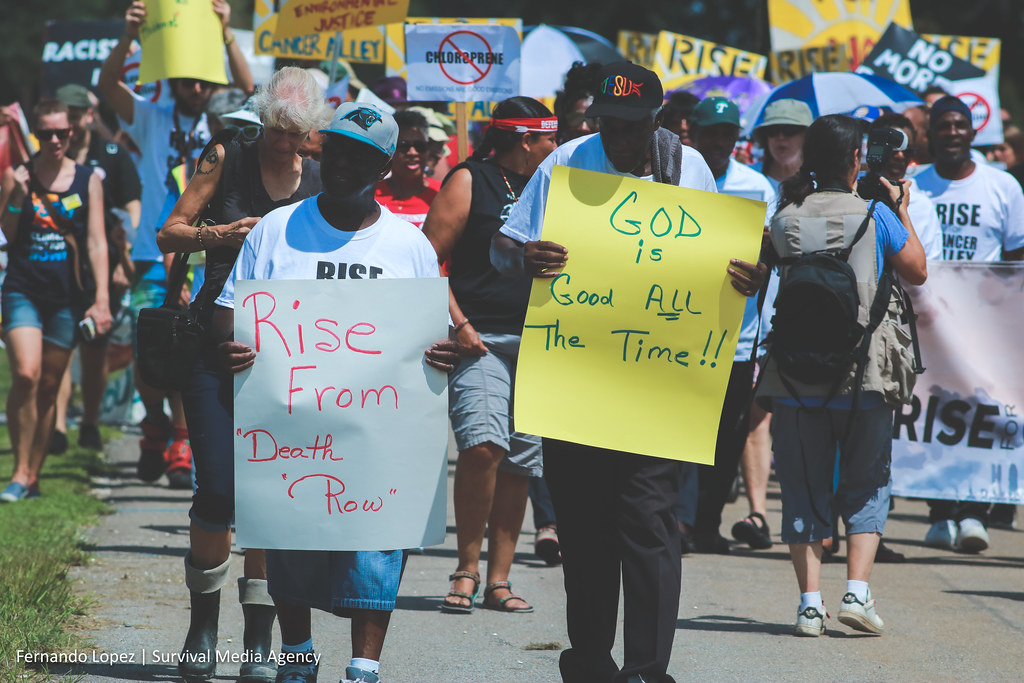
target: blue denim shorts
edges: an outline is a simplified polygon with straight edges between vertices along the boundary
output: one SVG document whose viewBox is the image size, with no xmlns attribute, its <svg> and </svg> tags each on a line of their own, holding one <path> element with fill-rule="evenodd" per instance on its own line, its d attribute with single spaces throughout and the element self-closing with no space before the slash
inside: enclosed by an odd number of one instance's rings
<svg viewBox="0 0 1024 683">
<path fill-rule="evenodd" d="M 275 598 L 344 616 L 352 609 L 364 609 L 390 612 L 394 610 L 406 556 L 404 550 L 378 551 L 332 551 L 266 550 L 266 558 L 269 594 Z"/>
<path fill-rule="evenodd" d="M 18 327 L 30 326 L 42 330 L 44 340 L 62 348 L 69 349 L 73 348 L 76 338 L 77 317 L 71 306 L 55 306 L 42 304 L 19 292 L 4 291 L 1 298 L 3 330 L 5 334 Z"/>
</svg>

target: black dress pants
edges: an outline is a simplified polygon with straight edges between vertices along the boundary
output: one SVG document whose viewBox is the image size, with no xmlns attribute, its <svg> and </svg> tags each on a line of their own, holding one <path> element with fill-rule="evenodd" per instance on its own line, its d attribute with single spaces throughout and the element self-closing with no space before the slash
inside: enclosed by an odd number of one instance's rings
<svg viewBox="0 0 1024 683">
<path fill-rule="evenodd" d="M 679 462 L 598 448 L 546 438 L 543 442 L 545 471 L 558 523 L 567 606 L 567 625 L 571 648 L 561 654 L 560 669 L 564 683 L 608 683 L 628 680 L 630 675 L 641 674 L 648 683 L 672 683 L 667 671 L 677 621 L 681 576 L 680 540 L 672 509 L 679 488 Z M 624 599 L 624 663 L 620 671 L 611 655 L 617 623 L 620 580 Z"/>
</svg>

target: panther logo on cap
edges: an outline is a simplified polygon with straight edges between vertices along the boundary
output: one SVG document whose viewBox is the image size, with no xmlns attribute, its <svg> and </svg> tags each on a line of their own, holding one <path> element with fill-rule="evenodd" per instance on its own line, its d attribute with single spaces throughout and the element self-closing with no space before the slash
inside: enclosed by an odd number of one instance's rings
<svg viewBox="0 0 1024 683">
<path fill-rule="evenodd" d="M 381 120 L 381 115 L 376 111 L 366 108 L 358 108 L 343 116 L 341 120 L 348 120 L 360 126 L 365 130 L 369 130 L 371 126 Z"/>
</svg>

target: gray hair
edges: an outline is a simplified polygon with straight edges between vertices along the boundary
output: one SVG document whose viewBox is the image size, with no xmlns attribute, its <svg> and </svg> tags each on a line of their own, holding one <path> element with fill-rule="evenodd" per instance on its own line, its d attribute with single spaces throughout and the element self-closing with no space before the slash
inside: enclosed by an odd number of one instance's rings
<svg viewBox="0 0 1024 683">
<path fill-rule="evenodd" d="M 253 98 L 256 111 L 265 126 L 297 132 L 306 132 L 319 128 L 322 124 L 326 104 L 323 92 L 317 83 L 305 70 L 295 67 L 285 67 L 275 73 L 267 85 L 259 89 Z"/>
</svg>

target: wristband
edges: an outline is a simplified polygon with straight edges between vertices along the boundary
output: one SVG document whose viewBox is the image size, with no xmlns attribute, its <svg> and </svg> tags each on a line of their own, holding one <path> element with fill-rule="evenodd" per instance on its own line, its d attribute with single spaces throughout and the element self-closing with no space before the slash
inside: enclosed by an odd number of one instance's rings
<svg viewBox="0 0 1024 683">
<path fill-rule="evenodd" d="M 235 37 L 232 32 L 231 36 L 224 40 L 224 46 L 227 47 L 231 45 L 235 40 Z"/>
<path fill-rule="evenodd" d="M 453 328 L 455 332 L 459 331 L 463 328 L 470 323 L 469 319 L 467 318 Z"/>
<path fill-rule="evenodd" d="M 196 240 L 199 244 L 202 249 L 204 250 L 208 249 L 204 243 L 202 236 L 202 231 L 206 224 L 202 224 L 197 227 L 195 237 Z"/>
<path fill-rule="evenodd" d="M 18 214 L 22 213 L 22 208 L 18 207 L 13 204 L 9 204 L 7 207 L 7 211 L 14 214 Z"/>
</svg>

